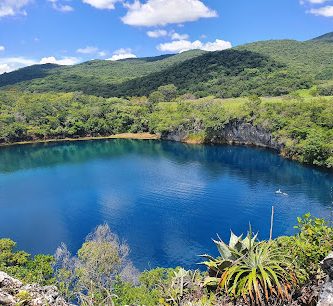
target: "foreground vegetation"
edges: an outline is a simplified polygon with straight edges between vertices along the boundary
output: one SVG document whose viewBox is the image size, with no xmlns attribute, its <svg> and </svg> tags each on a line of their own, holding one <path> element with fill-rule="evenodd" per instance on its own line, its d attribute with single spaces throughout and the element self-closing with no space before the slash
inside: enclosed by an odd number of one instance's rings
<svg viewBox="0 0 333 306">
<path fill-rule="evenodd" d="M 148 97 L 137 97 L 126 99 L 89 96 L 79 93 L 24 93 L 13 91 L 0 91 L 0 143 L 11 143 L 24 141 L 105 136 L 122 133 L 145 133 L 160 134 L 164 139 L 168 134 L 176 133 L 185 135 L 184 141 L 200 143 L 207 142 L 215 142 L 217 137 L 225 127 L 234 122 L 246 122 L 265 129 L 281 147 L 281 152 L 284 156 L 309 164 L 329 168 L 333 168 L 333 97 L 316 97 L 316 87 L 306 91 L 300 91 L 282 98 L 259 98 L 255 96 L 235 99 L 219 99 L 212 97 L 197 99 L 193 95 L 176 96 L 175 85 L 167 85 L 161 87 Z"/>
<path fill-rule="evenodd" d="M 217 258 L 207 255 L 201 255 L 207 260 L 201 263 L 207 267 L 207 272 L 187 270 L 180 267 L 173 269 L 158 268 L 140 273 L 128 259 L 129 247 L 110 231 L 106 224 L 98 227 L 91 233 L 75 256 L 71 255 L 65 245 L 61 245 L 54 256 L 38 255 L 33 258 L 23 251 L 16 251 L 14 242 L 8 239 L 0 239 L 0 270 L 26 282 L 37 282 L 41 284 L 56 284 L 64 297 L 69 301 L 84 305 L 201 305 L 231 305 L 234 301 L 238 305 L 282 305 L 291 302 L 295 305 L 311 305 L 318 297 L 310 291 L 317 289 L 324 276 L 320 269 L 319 263 L 333 248 L 333 227 L 322 219 L 313 218 L 308 214 L 298 220 L 298 232 L 295 236 L 283 237 L 267 241 L 258 241 L 257 235 L 253 234 L 251 228 L 245 238 L 232 233 L 228 245 L 220 240 L 215 241 L 219 254 Z"/>
</svg>

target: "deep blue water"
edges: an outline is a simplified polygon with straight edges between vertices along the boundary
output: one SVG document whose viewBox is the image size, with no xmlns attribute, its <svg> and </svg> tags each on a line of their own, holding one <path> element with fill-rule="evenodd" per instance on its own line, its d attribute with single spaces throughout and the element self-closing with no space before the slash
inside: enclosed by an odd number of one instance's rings
<svg viewBox="0 0 333 306">
<path fill-rule="evenodd" d="M 128 242 L 131 249 L 131 258 L 136 266 L 141 269 L 159 266 L 177 266 L 194 267 L 199 260 L 197 254 L 208 253 L 216 256 L 215 247 L 211 240 L 217 233 L 224 239 L 228 239 L 231 228 L 237 234 L 247 231 L 249 221 L 255 230 L 259 231 L 261 238 L 267 238 L 269 231 L 271 206 L 275 205 L 274 235 L 293 234 L 296 217 L 308 212 L 323 217 L 331 217 L 333 174 L 283 159 L 273 152 L 267 150 L 233 146 L 205 146 L 156 141 L 106 140 L 99 141 L 36 145 L 16 146 L 0 149 L 0 237 L 9 237 L 18 242 L 20 248 L 32 253 L 53 253 L 58 245 L 64 241 L 74 253 L 79 247 L 87 234 L 99 224 L 107 222 L 115 233 Z M 289 196 L 279 196 L 274 193 L 279 188 Z"/>
</svg>

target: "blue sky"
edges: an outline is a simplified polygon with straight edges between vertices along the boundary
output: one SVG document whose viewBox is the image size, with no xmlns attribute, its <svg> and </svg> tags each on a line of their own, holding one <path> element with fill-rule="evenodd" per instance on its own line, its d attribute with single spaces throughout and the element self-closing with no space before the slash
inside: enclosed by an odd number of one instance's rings
<svg viewBox="0 0 333 306">
<path fill-rule="evenodd" d="M 152 56 L 167 53 L 176 53 L 191 49 L 220 50 L 249 42 L 260 40 L 289 38 L 300 40 L 305 40 L 328 32 L 333 31 L 333 0 L 161 0 L 0 0 L 0 73 L 7 72 L 30 64 L 52 62 L 62 64 L 71 64 L 97 58 L 115 60 L 128 57 L 137 57 Z"/>
</svg>

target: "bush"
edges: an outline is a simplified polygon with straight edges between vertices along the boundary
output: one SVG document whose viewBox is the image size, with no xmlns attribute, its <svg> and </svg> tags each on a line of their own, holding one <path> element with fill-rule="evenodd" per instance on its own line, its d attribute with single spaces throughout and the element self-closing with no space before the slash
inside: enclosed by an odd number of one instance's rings
<svg viewBox="0 0 333 306">
<path fill-rule="evenodd" d="M 322 85 L 318 86 L 318 91 L 319 95 L 324 96 L 333 96 L 333 85 L 331 84 L 325 84 L 327 85 Z"/>
<path fill-rule="evenodd" d="M 16 243 L 9 239 L 0 239 L 0 270 L 6 272 L 14 277 L 19 279 L 26 283 L 38 283 L 44 285 L 54 284 L 53 271 L 52 265 L 54 260 L 53 256 L 45 255 L 37 255 L 33 258 L 27 253 L 23 251 L 15 251 Z"/>
<path fill-rule="evenodd" d="M 276 240 L 278 247 L 282 249 L 283 252 L 292 256 L 296 269 L 295 269 L 298 273 L 298 278 L 304 283 L 316 274 L 320 268 L 319 263 L 333 250 L 333 229 L 330 223 L 326 222 L 324 219 L 314 218 L 308 213 L 303 216 L 298 218 L 298 225 L 294 227 L 299 231 L 297 235 L 289 237 L 281 237 Z"/>
<path fill-rule="evenodd" d="M 112 304 L 116 296 L 113 291 L 116 284 L 120 281 L 136 283 L 138 274 L 128 259 L 129 247 L 124 243 L 119 241 L 118 237 L 112 233 L 108 225 L 104 224 L 97 227 L 94 232 L 88 235 L 85 242 L 79 250 L 77 256 L 72 257 L 65 245 L 60 246 L 56 252 L 55 274 L 59 285 L 62 291 L 67 297 L 68 300 L 76 299 L 82 304 Z"/>
</svg>

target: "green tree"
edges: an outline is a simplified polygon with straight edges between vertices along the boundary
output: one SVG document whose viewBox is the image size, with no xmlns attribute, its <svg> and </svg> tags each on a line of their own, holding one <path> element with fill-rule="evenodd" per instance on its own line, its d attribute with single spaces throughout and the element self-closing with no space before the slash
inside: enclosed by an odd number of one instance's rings
<svg viewBox="0 0 333 306">
<path fill-rule="evenodd" d="M 164 94 L 159 91 L 154 91 L 149 95 L 148 100 L 148 102 L 151 104 L 155 104 L 160 102 L 164 102 L 165 101 L 165 97 Z"/>
<path fill-rule="evenodd" d="M 54 284 L 53 271 L 53 267 L 52 267 L 54 259 L 53 256 L 45 255 L 37 255 L 33 258 L 27 253 L 23 251 L 15 251 L 16 243 L 9 239 L 0 239 L 0 270 L 5 272 L 27 283 L 38 283 L 42 285 Z"/>
<path fill-rule="evenodd" d="M 177 87 L 173 84 L 167 84 L 169 85 L 165 85 L 158 87 L 158 91 L 164 96 L 165 101 L 169 102 L 175 98 L 176 98 L 177 94 Z"/>
<path fill-rule="evenodd" d="M 248 101 L 245 104 L 245 108 L 249 113 L 251 117 L 255 115 L 256 114 L 258 114 L 260 105 L 261 105 L 262 101 L 259 96 L 255 95 L 252 95 L 248 97 Z"/>
<path fill-rule="evenodd" d="M 78 251 L 77 257 L 72 257 L 64 244 L 57 249 L 56 256 L 56 275 L 58 282 L 64 293 L 70 294 L 67 296 L 70 300 L 74 296 L 78 298 L 81 304 L 95 305 L 112 305 L 113 301 L 116 297 L 113 290 L 119 279 L 132 283 L 136 281 L 138 273 L 132 265 L 128 258 L 129 249 L 126 243 L 120 242 L 118 237 L 112 233 L 108 225 L 104 224 L 97 227 L 94 232 L 87 236 L 86 241 Z"/>
</svg>

